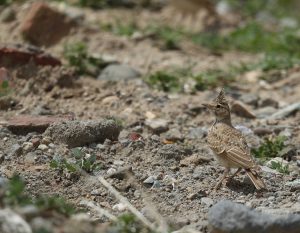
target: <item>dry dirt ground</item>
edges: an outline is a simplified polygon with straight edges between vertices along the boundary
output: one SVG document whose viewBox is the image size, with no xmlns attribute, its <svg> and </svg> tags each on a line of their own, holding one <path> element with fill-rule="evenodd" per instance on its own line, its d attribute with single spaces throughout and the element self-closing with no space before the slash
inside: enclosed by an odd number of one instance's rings
<svg viewBox="0 0 300 233">
<path fill-rule="evenodd" d="M 299 178 L 299 168 L 295 159 L 289 162 L 292 170 L 290 175 L 263 171 L 262 176 L 269 190 L 258 193 L 243 172 L 218 191 L 214 191 L 213 187 L 223 170 L 213 158 L 212 153 L 206 144 L 206 133 L 213 121 L 213 116 L 200 105 L 211 100 L 217 95 L 217 90 L 208 90 L 191 94 L 177 93 L 166 93 L 152 89 L 142 79 L 114 82 L 101 81 L 83 75 L 74 80 L 74 86 L 62 88 L 55 84 L 49 92 L 47 86 L 54 83 L 61 75 L 63 69 L 73 75 L 71 68 L 42 68 L 33 66 L 23 68 L 19 73 L 30 71 L 30 75 L 24 75 L 25 79 L 15 77 L 12 97 L 17 104 L 8 110 L 0 112 L 2 119 L 7 119 L 12 116 L 22 114 L 36 115 L 73 113 L 76 119 L 83 120 L 91 119 L 96 120 L 110 115 L 119 118 L 124 126 L 118 141 L 87 145 L 82 148 L 84 152 L 97 155 L 97 159 L 101 164 L 101 170 L 90 174 L 95 178 L 100 175 L 107 177 L 110 173 L 123 168 L 132 167 L 132 176 L 126 177 L 107 178 L 130 202 L 147 216 L 150 215 L 148 205 L 154 207 L 175 227 L 191 224 L 198 230 L 207 231 L 207 213 L 211 205 L 223 199 L 229 199 L 266 212 L 299 213 L 299 189 L 295 190 L 285 184 Z M 206 50 L 188 43 L 182 43 L 181 49 L 173 51 L 162 50 L 150 39 L 137 40 L 94 29 L 97 23 L 113 20 L 114 15 L 126 19 L 133 14 L 128 10 L 111 10 L 96 12 L 84 10 L 87 20 L 56 45 L 46 48 L 47 52 L 64 59 L 62 54 L 64 45 L 73 41 L 84 41 L 93 53 L 109 55 L 122 64 L 126 64 L 141 72 L 142 76 L 155 71 L 172 67 L 183 68 L 192 66 L 194 73 L 210 68 L 225 67 L 229 64 L 252 61 L 260 56 L 235 52 L 225 52 L 221 57 L 210 53 Z M 26 180 L 26 191 L 33 196 L 40 194 L 58 194 L 77 205 L 84 199 L 93 200 L 117 215 L 122 211 L 112 207 L 119 203 L 97 180 L 83 175 L 74 177 L 62 174 L 48 165 L 54 156 L 71 157 L 70 149 L 61 144 L 49 142 L 47 150 L 31 149 L 18 155 L 12 153 L 15 144 L 22 145 L 34 138 L 42 139 L 44 135 L 32 133 L 22 136 L 12 134 L 4 127 L 0 127 L 1 176 L 10 177 L 16 172 Z M 243 75 L 226 91 L 231 99 L 244 101 L 243 97 L 251 94 L 257 97 L 258 103 L 270 98 L 278 103 L 278 107 L 249 105 L 248 108 L 257 116 L 265 109 L 266 114 L 255 119 L 248 119 L 233 114 L 233 123 L 254 130 L 260 128 L 270 129 L 275 134 L 287 134 L 289 144 L 299 149 L 300 111 L 281 119 L 269 121 L 268 116 L 289 105 L 299 102 L 300 94 L 300 78 L 294 79 L 294 83 L 267 83 L 257 80 L 251 84 Z M 17 19 L 11 23 L 1 24 L 1 42 L 24 43 L 17 29 L 27 7 L 13 6 L 18 10 Z M 169 130 L 160 134 L 154 134 L 144 121 L 152 117 L 166 120 Z M 158 14 L 145 10 L 136 12 L 136 16 L 142 24 L 151 19 L 160 19 Z M 262 137 L 250 133 L 248 142 L 252 145 L 257 145 L 263 141 Z M 129 135 L 133 132 L 141 133 L 143 139 L 129 143 Z M 283 73 L 283 78 L 289 79 L 294 73 L 300 77 L 298 67 Z M 149 177 L 150 185 L 144 182 Z"/>
</svg>

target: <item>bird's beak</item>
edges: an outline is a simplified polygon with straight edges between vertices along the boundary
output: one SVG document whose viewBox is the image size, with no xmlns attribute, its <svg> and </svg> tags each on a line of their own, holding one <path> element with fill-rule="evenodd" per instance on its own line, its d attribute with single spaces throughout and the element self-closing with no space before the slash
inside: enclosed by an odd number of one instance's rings
<svg viewBox="0 0 300 233">
<path fill-rule="evenodd" d="M 213 104 L 203 103 L 205 104 L 201 104 L 208 109 L 213 109 L 214 107 L 214 105 Z"/>
</svg>

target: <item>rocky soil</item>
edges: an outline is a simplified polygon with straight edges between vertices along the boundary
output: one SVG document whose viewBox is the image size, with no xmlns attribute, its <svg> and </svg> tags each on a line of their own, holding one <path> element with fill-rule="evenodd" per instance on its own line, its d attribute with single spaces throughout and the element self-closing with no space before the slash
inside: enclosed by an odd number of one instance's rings
<svg viewBox="0 0 300 233">
<path fill-rule="evenodd" d="M 261 55 L 232 51 L 215 54 L 200 46 L 196 46 L 189 41 L 182 41 L 177 50 L 166 50 L 161 48 L 160 42 L 150 36 L 137 35 L 121 36 L 101 29 L 100 25 L 104 25 L 121 18 L 129 21 L 139 19 L 139 24 L 144 25 L 151 22 L 173 24 L 167 11 L 155 11 L 145 8 L 132 13 L 132 9 L 111 9 L 95 11 L 51 3 L 51 9 L 57 22 L 52 22 L 54 27 L 60 27 L 56 34 L 45 38 L 44 26 L 39 26 L 33 12 L 38 6 L 28 2 L 21 5 L 13 4 L 1 10 L 1 38 L 0 59 L 1 67 L 0 80 L 9 80 L 10 92 L 0 98 L 0 175 L 1 185 L 18 173 L 25 182 L 25 193 L 33 198 L 43 195 L 58 195 L 79 208 L 86 207 L 82 201 L 90 201 L 116 216 L 129 211 L 128 207 L 109 192 L 97 178 L 103 177 L 151 222 L 157 222 L 157 211 L 173 231 L 187 226 L 200 232 L 250 232 L 247 224 L 238 226 L 227 226 L 235 215 L 220 219 L 220 213 L 228 208 L 237 208 L 237 217 L 241 208 L 248 213 L 248 207 L 257 211 L 253 221 L 259 221 L 261 214 L 285 219 L 287 215 L 294 214 L 293 220 L 287 219 L 292 227 L 287 231 L 285 220 L 270 220 L 270 224 L 280 225 L 283 230 L 277 232 L 296 232 L 299 227 L 300 201 L 300 70 L 298 66 L 274 73 L 272 81 L 260 79 L 260 70 L 246 72 L 225 88 L 231 104 L 233 125 L 244 133 L 251 148 L 256 148 L 265 143 L 265 138 L 284 136 L 284 142 L 274 161 L 282 167 L 288 167 L 288 172 L 283 172 L 273 166 L 271 162 L 257 159 L 262 168 L 261 174 L 267 186 L 266 191 L 257 191 L 243 172 L 218 191 L 212 189 L 224 170 L 215 160 L 206 143 L 207 132 L 214 120 L 212 115 L 203 108 L 201 104 L 214 100 L 221 86 L 200 91 L 189 91 L 189 83 L 185 83 L 181 92 L 165 92 L 155 89 L 145 82 L 145 77 L 156 71 L 173 68 L 189 68 L 195 73 L 214 68 L 223 68 L 233 64 L 246 63 L 259 59 Z M 0 219 L 17 213 L 27 221 L 23 225 L 23 231 L 11 230 L 6 232 L 45 232 L 106 232 L 108 218 L 101 216 L 92 208 L 88 208 L 88 214 L 78 214 L 69 218 L 53 214 L 49 216 L 40 214 L 26 206 L 16 208 L 2 204 Z M 105 69 L 91 70 L 97 75 L 82 74 L 69 65 L 64 53 L 65 46 L 75 41 L 84 41 L 90 53 L 102 57 L 107 64 Z M 42 59 L 40 53 L 25 47 L 29 42 L 45 49 L 47 59 Z M 14 45 L 12 59 L 9 63 L 3 58 L 7 52 L 7 41 Z M 210 208 L 221 200 L 231 200 L 225 204 Z M 232 202 L 241 204 L 247 207 L 237 207 Z M 271 227 L 260 232 L 273 232 Z M 26 52 L 21 56 L 20 48 Z M 7 19 L 8 12 L 12 18 Z M 16 48 L 18 43 L 23 45 Z"/>
</svg>

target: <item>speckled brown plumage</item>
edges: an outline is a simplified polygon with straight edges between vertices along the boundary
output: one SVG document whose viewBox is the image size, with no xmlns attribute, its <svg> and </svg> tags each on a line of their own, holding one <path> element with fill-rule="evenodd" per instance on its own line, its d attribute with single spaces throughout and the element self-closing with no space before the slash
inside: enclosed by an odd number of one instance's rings
<svg viewBox="0 0 300 233">
<path fill-rule="evenodd" d="M 245 169 L 247 174 L 257 189 L 265 188 L 265 184 L 259 176 L 256 170 L 258 167 L 255 162 L 251 155 L 250 150 L 242 133 L 238 130 L 233 127 L 231 123 L 231 118 L 230 109 L 223 90 L 222 90 L 218 96 L 212 104 L 206 104 L 204 105 L 214 112 L 216 119 L 214 123 L 210 129 L 208 133 L 207 141 L 210 148 L 211 148 L 215 155 L 216 160 L 223 166 L 225 167 L 225 171 L 223 176 L 219 182 L 217 183 L 216 188 L 219 188 L 229 172 L 230 168 L 238 168 L 237 172 L 231 177 L 235 176 L 241 169 Z"/>
</svg>

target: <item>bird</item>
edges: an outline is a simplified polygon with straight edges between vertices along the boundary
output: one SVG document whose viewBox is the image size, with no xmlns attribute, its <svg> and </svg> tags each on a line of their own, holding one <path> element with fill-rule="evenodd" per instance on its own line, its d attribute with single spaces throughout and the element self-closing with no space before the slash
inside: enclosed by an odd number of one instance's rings
<svg viewBox="0 0 300 233">
<path fill-rule="evenodd" d="M 204 104 L 203 105 L 215 114 L 215 120 L 213 124 L 209 130 L 207 136 L 207 143 L 210 148 L 214 153 L 215 158 L 225 169 L 224 174 L 215 186 L 215 190 L 219 189 L 225 180 L 231 179 L 239 173 L 243 168 L 257 190 L 266 189 L 266 185 L 260 176 L 258 172 L 260 169 L 253 158 L 250 151 L 245 138 L 241 131 L 233 127 L 231 120 L 231 113 L 229 105 L 225 95 L 224 89 L 221 90 L 216 98 L 212 103 Z M 228 177 L 231 168 L 237 168 L 236 172 L 232 176 Z"/>
</svg>

